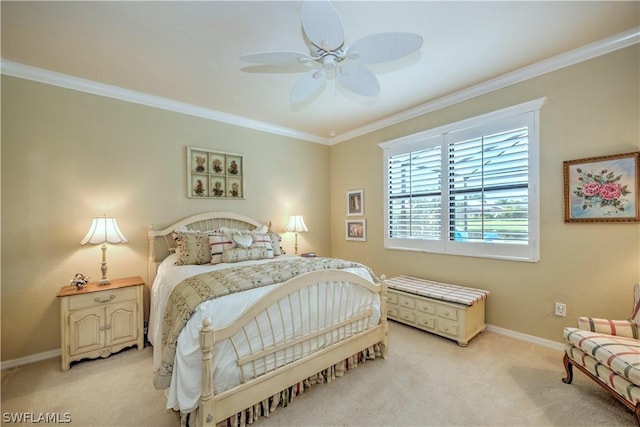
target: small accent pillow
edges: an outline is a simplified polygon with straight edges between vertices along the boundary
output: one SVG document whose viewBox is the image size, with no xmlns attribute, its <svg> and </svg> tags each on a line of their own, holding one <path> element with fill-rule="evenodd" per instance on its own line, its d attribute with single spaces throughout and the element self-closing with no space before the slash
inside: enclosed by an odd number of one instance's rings
<svg viewBox="0 0 640 427">
<path fill-rule="evenodd" d="M 253 239 L 251 235 L 245 235 L 235 234 L 234 236 L 233 234 L 233 239 L 236 244 L 236 245 L 241 247 L 246 248 L 250 247 L 253 241 Z"/>
<path fill-rule="evenodd" d="M 278 256 L 282 255 L 281 242 L 281 236 L 280 236 L 276 233 L 271 232 L 269 234 L 271 238 L 272 247 L 274 256 Z"/>
<path fill-rule="evenodd" d="M 245 230 L 227 227 L 219 227 L 218 229 L 214 230 L 215 233 L 222 234 L 227 234 L 231 235 L 238 234 L 249 234 L 252 232 L 249 230 Z"/>
<path fill-rule="evenodd" d="M 252 230 L 252 234 L 253 233 L 263 234 L 268 233 L 269 227 L 266 225 L 262 225 Z"/>
<path fill-rule="evenodd" d="M 211 257 L 211 264 L 218 264 L 222 262 L 222 257 L 224 249 L 231 249 L 236 247 L 235 243 L 231 235 L 223 234 L 211 233 L 207 236 L 209 237 L 209 241 Z"/>
<path fill-rule="evenodd" d="M 253 238 L 253 242 L 252 246 L 261 246 L 266 248 L 267 252 L 267 258 L 274 258 L 274 253 L 273 249 L 271 236 L 268 234 L 255 233 L 252 234 Z"/>
<path fill-rule="evenodd" d="M 207 233 L 191 232 L 178 232 L 175 237 L 176 243 L 176 253 L 178 256 L 175 265 L 197 265 L 206 264 L 211 262 L 211 252 L 209 244 L 209 237 Z"/>
<path fill-rule="evenodd" d="M 253 247 L 245 248 L 239 247 L 224 250 L 222 256 L 222 261 L 225 263 L 232 263 L 241 261 L 254 260 L 258 260 L 267 258 L 267 251 L 266 247 L 262 246 L 251 246 Z"/>
</svg>

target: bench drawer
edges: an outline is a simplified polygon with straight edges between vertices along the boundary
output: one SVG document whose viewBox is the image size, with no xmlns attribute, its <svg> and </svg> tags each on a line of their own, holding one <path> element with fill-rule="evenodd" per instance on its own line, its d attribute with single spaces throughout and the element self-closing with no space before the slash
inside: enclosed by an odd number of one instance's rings
<svg viewBox="0 0 640 427">
<path fill-rule="evenodd" d="M 402 307 L 408 308 L 415 309 L 416 305 L 416 301 L 414 297 L 402 295 L 398 295 L 398 304 Z"/>
<path fill-rule="evenodd" d="M 415 311 L 404 308 L 400 307 L 402 308 L 399 308 L 398 318 L 402 320 L 403 322 L 411 324 L 415 324 L 416 322 L 416 315 Z"/>
<path fill-rule="evenodd" d="M 447 306 L 443 305 L 439 305 L 437 308 L 437 312 L 438 316 L 447 319 L 454 320 L 454 321 L 458 320 L 458 310 L 454 308 Z"/>
</svg>

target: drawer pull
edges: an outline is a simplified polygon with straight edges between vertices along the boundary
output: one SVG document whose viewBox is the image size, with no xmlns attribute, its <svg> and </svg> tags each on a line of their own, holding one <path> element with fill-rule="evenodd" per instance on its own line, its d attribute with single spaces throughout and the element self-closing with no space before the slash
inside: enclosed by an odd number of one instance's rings
<svg viewBox="0 0 640 427">
<path fill-rule="evenodd" d="M 111 329 L 111 325 L 106 325 L 108 326 L 104 326 L 100 327 L 100 330 L 104 331 L 105 330 Z"/>
<path fill-rule="evenodd" d="M 98 303 L 104 303 L 109 302 L 115 298 L 117 296 L 113 295 L 110 295 L 109 298 L 102 299 L 98 297 L 94 298 L 94 301 Z"/>
</svg>

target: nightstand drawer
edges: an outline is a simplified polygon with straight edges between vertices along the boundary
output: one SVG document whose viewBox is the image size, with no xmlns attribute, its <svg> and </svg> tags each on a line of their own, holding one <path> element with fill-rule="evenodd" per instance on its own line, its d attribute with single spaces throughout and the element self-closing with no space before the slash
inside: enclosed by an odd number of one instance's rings
<svg viewBox="0 0 640 427">
<path fill-rule="evenodd" d="M 69 310 L 74 310 L 108 303 L 112 303 L 133 300 L 137 300 L 137 287 L 128 287 L 130 288 L 106 289 L 103 291 L 79 295 L 74 296 L 68 300 Z"/>
</svg>

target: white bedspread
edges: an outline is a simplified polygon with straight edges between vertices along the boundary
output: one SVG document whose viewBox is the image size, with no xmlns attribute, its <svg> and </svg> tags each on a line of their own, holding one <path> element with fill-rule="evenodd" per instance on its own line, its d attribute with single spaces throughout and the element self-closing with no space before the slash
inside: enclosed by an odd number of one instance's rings
<svg viewBox="0 0 640 427">
<path fill-rule="evenodd" d="M 225 296 L 201 303 L 179 336 L 171 384 L 167 392 L 167 407 L 189 413 L 197 407 L 200 396 L 201 366 L 201 355 L 199 345 L 199 332 L 204 318 L 209 317 L 214 327 L 219 328 L 229 325 L 254 302 L 280 284 L 275 284 Z M 175 266 L 176 255 L 170 255 L 160 265 L 151 292 L 151 306 L 148 339 L 153 344 L 160 342 L 163 316 L 168 298 L 174 287 L 183 280 L 197 274 L 229 267 L 231 264 Z M 240 371 L 235 362 L 236 356 L 228 340 L 217 344 L 214 354 L 214 390 L 219 393 L 240 383 Z M 294 258 L 290 255 L 284 255 L 271 259 L 234 263 L 233 267 L 279 261 Z M 344 270 L 355 273 L 368 280 L 373 281 L 365 268 L 350 268 Z M 375 301 L 375 314 L 371 317 L 369 324 L 376 325 L 380 317 L 380 302 Z M 161 358 L 159 344 L 154 349 L 154 370 L 159 367 Z M 349 289 L 349 298 L 360 298 L 361 289 Z"/>
</svg>

